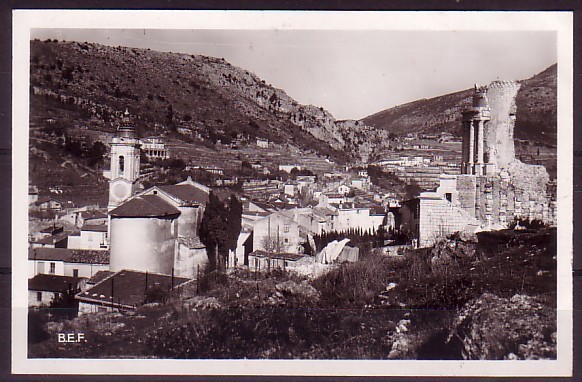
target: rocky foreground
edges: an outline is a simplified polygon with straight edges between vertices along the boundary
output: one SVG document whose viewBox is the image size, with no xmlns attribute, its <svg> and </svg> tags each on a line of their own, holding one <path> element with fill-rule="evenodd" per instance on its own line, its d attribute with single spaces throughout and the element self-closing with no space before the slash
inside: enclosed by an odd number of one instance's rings
<svg viewBox="0 0 582 382">
<path fill-rule="evenodd" d="M 455 235 L 438 243 L 432 248 L 413 251 L 397 258 L 370 253 L 357 263 L 344 264 L 315 279 L 308 279 L 279 271 L 259 275 L 247 270 L 239 270 L 227 275 L 210 275 L 201 280 L 198 294 L 195 287 L 167 297 L 165 301 L 144 305 L 133 312 L 93 314 L 55 323 L 46 321 L 38 312 L 32 312 L 29 357 L 106 358 L 238 358 L 261 359 L 510 359 L 554 359 L 556 355 L 556 230 L 549 227 L 535 230 L 484 232 L 478 236 Z M 63 331 L 84 331 L 87 343 L 58 344 L 56 334 Z"/>
</svg>

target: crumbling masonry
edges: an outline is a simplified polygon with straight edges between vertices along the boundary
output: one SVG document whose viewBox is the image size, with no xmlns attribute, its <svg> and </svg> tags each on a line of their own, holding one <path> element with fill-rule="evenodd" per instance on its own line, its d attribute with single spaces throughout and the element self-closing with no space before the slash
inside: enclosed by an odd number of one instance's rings
<svg viewBox="0 0 582 382">
<path fill-rule="evenodd" d="M 516 117 L 516 106 L 515 101 L 520 85 L 514 81 L 496 81 L 485 87 L 475 86 L 472 106 L 463 112 L 463 138 L 461 175 L 441 175 L 440 185 L 435 192 L 422 192 L 419 197 L 419 215 L 417 231 L 419 246 L 429 246 L 442 236 L 458 231 L 473 231 L 505 228 L 516 218 L 539 220 L 551 225 L 556 224 L 556 182 L 550 180 L 546 169 L 542 166 L 524 164 L 515 158 L 514 135 L 514 128 Z"/>
</svg>

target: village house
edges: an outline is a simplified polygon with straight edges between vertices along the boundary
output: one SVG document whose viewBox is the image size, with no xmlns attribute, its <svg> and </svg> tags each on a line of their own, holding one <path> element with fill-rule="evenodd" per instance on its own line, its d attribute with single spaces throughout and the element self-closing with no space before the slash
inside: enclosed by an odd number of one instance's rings
<svg viewBox="0 0 582 382">
<path fill-rule="evenodd" d="M 302 208 L 296 208 L 282 211 L 280 212 L 291 219 L 299 225 L 300 235 L 301 237 L 302 232 L 305 236 L 310 235 L 322 234 L 324 232 L 329 230 L 330 220 L 330 216 L 334 213 L 328 210 L 331 214 L 326 215 L 324 209 Z"/>
<path fill-rule="evenodd" d="M 338 204 L 349 201 L 350 199 L 347 195 L 339 193 L 332 193 L 324 192 L 319 195 L 319 199 L 318 206 L 321 207 L 327 207 L 332 204 Z"/>
<path fill-rule="evenodd" d="M 330 203 L 330 208 L 335 210 L 338 213 L 333 222 L 333 230 L 340 232 L 352 229 L 358 229 L 365 231 L 375 232 L 379 226 L 383 224 L 385 213 L 379 213 L 378 209 L 373 208 L 369 205 L 363 204 L 359 202 L 348 202 L 335 205 Z"/>
<path fill-rule="evenodd" d="M 369 177 L 364 177 L 360 178 L 356 178 L 351 180 L 351 186 L 354 188 L 361 190 L 369 190 L 370 188 L 371 183 Z"/>
<path fill-rule="evenodd" d="M 298 192 L 297 182 L 290 181 L 283 185 L 283 190 L 284 194 L 292 197 Z"/>
<path fill-rule="evenodd" d="M 79 241 L 78 246 L 69 245 L 69 248 L 73 248 L 93 250 L 106 250 L 109 248 L 108 235 L 108 225 L 98 225 L 84 224 L 80 229 Z"/>
<path fill-rule="evenodd" d="M 105 213 L 98 210 L 90 209 L 81 209 L 67 214 L 62 216 L 59 220 L 70 224 L 80 228 L 84 225 L 103 225 L 107 224 L 108 220 L 108 215 Z"/>
<path fill-rule="evenodd" d="M 70 291 L 76 291 L 81 289 L 84 287 L 86 279 L 74 277 L 43 274 L 39 274 L 28 280 L 28 307 L 48 307 L 57 298 Z"/>
<path fill-rule="evenodd" d="M 299 232 L 299 224 L 282 212 L 276 212 L 265 217 L 252 222 L 253 230 L 253 251 L 260 250 L 269 252 L 286 253 L 300 253 L 301 239 Z"/>
<path fill-rule="evenodd" d="M 37 232 L 31 232 L 30 236 L 32 241 L 36 241 L 45 238 L 64 232 L 64 228 L 62 225 L 58 225 L 54 221 L 53 224 L 44 228 Z"/>
<path fill-rule="evenodd" d="M 164 140 L 160 137 L 150 137 L 148 138 L 144 138 L 139 141 L 141 145 L 140 150 L 150 159 L 166 159 L 170 158 L 170 154 L 168 149 L 166 147 Z"/>
<path fill-rule="evenodd" d="M 31 278 L 39 274 L 46 274 L 75 277 L 80 277 L 91 278 L 97 271 L 109 270 L 109 264 L 110 260 L 108 251 L 81 250 L 62 248 L 30 248 L 28 254 L 28 276 Z"/>
<path fill-rule="evenodd" d="M 279 165 L 278 168 L 279 171 L 283 171 L 288 173 L 292 173 L 290 172 L 294 169 L 301 170 L 304 168 L 300 165 L 298 164 L 282 164 L 284 165 Z"/>
<path fill-rule="evenodd" d="M 70 231 L 63 231 L 61 228 L 60 232 L 54 234 L 49 236 L 45 236 L 35 241 L 33 236 L 33 240 L 29 244 L 31 248 L 68 248 L 69 238 L 77 233 L 76 232 Z"/>
<path fill-rule="evenodd" d="M 306 175 L 298 175 L 296 178 L 297 185 L 297 189 L 301 192 L 304 188 L 310 188 L 315 186 L 316 182 L 316 176 Z"/>
<path fill-rule="evenodd" d="M 39 198 L 32 204 L 33 208 L 39 211 L 45 211 L 58 212 L 62 210 L 63 206 L 63 204 L 59 201 L 51 197 L 41 197 L 43 198 Z"/>
<path fill-rule="evenodd" d="M 347 195 L 350 193 L 351 189 L 350 187 L 344 184 L 343 184 L 339 186 L 337 190 L 337 193 L 343 195 Z"/>
<path fill-rule="evenodd" d="M 256 143 L 257 147 L 262 148 L 268 148 L 269 146 L 269 141 L 265 139 L 259 138 L 257 138 Z"/>
</svg>

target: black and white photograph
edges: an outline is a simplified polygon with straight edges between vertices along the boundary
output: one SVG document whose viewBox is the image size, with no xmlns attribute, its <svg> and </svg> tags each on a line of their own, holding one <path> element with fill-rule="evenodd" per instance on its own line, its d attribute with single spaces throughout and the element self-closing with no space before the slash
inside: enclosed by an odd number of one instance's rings
<svg viewBox="0 0 582 382">
<path fill-rule="evenodd" d="M 349 12 L 53 11 L 14 11 L 13 151 L 15 167 L 13 178 L 12 286 L 13 372 L 33 374 L 330 375 L 462 375 L 566 376 L 572 373 L 572 15 L 566 12 Z"/>
</svg>

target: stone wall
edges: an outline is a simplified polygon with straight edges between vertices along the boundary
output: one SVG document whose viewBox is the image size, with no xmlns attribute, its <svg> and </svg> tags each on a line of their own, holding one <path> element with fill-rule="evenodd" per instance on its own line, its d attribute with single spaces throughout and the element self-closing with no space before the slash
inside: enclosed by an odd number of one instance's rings
<svg viewBox="0 0 582 382">
<path fill-rule="evenodd" d="M 476 184 L 476 177 L 472 175 L 459 175 L 457 178 L 457 190 L 458 194 L 457 199 L 460 207 L 466 211 L 472 216 L 475 216 L 475 212 Z"/>
<path fill-rule="evenodd" d="M 520 182 L 501 172 L 500 176 L 483 177 L 476 177 L 475 210 L 475 216 L 481 223 L 483 229 L 496 229 L 505 228 L 516 218 L 535 220 L 540 220 L 548 224 L 556 224 L 556 202 L 555 183 L 532 182 L 528 181 Z"/>
<path fill-rule="evenodd" d="M 466 232 L 473 232 L 478 228 L 478 224 L 472 216 L 461 208 L 456 203 L 452 203 L 435 193 L 423 193 L 420 197 L 420 215 L 418 233 L 418 246 L 423 247 L 430 246 L 439 239 L 455 232 L 463 231 Z"/>
</svg>

